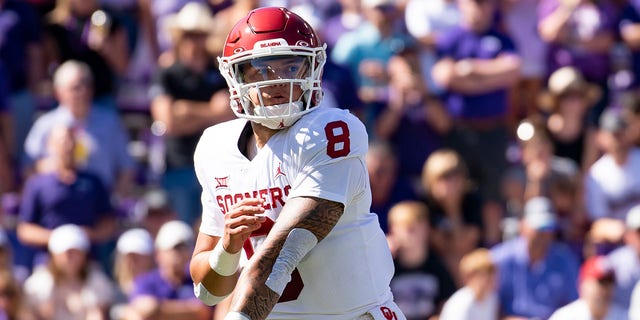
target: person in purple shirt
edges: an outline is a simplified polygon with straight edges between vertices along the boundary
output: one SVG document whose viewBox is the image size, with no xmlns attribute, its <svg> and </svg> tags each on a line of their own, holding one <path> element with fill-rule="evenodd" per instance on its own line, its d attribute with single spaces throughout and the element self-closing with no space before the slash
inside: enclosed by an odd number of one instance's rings
<svg viewBox="0 0 640 320">
<path fill-rule="evenodd" d="M 437 44 L 438 60 L 432 70 L 434 82 L 445 90 L 443 97 L 449 113 L 454 120 L 455 125 L 449 142 L 450 146 L 461 154 L 469 167 L 471 176 L 478 184 L 484 198 L 495 203 L 500 201 L 499 178 L 506 165 L 505 152 L 509 135 L 505 124 L 508 108 L 508 90 L 519 80 L 521 61 L 510 38 L 496 31 L 495 24 L 496 2 L 489 0 L 458 0 L 458 6 L 463 16 L 460 25 L 443 34 Z"/>
<path fill-rule="evenodd" d="M 18 238 L 22 244 L 35 248 L 37 252 L 35 259 L 36 264 L 46 260 L 46 247 L 52 230 L 60 225 L 71 224 L 82 226 L 87 234 L 92 244 L 96 245 L 101 244 L 113 237 L 116 230 L 116 219 L 111 206 L 109 193 L 97 176 L 76 169 L 73 158 L 75 143 L 70 127 L 60 125 L 52 129 L 48 139 L 48 156 L 45 160 L 47 171 L 31 176 L 26 182 L 23 190 L 17 229 Z"/>
<path fill-rule="evenodd" d="M 163 224 L 155 238 L 156 260 L 157 268 L 149 272 L 136 277 L 130 297 L 129 305 L 126 311 L 127 319 L 147 319 L 152 316 L 159 319 L 211 319 L 213 310 L 201 302 L 193 295 L 193 283 L 189 274 L 188 265 L 194 243 L 194 235 L 192 227 L 184 222 L 177 220 L 173 220 Z"/>
<path fill-rule="evenodd" d="M 491 249 L 491 255 L 499 270 L 499 298 L 503 314 L 508 317 L 532 319 L 546 319 L 557 309 L 578 298 L 577 287 L 578 267 L 578 260 L 567 246 L 554 240 L 554 232 L 557 227 L 556 216 L 549 199 L 542 197 L 537 197 L 529 200 L 525 205 L 520 236 L 502 243 Z"/>
</svg>

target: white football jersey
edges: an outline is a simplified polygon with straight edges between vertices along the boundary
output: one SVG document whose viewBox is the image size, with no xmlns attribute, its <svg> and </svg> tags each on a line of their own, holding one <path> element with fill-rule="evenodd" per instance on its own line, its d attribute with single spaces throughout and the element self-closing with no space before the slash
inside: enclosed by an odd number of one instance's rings
<svg viewBox="0 0 640 320">
<path fill-rule="evenodd" d="M 245 119 L 237 119 L 210 127 L 203 134 L 194 156 L 196 172 L 202 186 L 203 217 L 199 232 L 220 237 L 224 230 L 224 215 L 235 202 L 246 197 L 264 197 L 267 220 L 245 245 L 245 254 L 250 257 L 264 239 L 289 198 L 307 196 L 326 199 L 344 204 L 344 213 L 332 231 L 301 261 L 269 319 L 354 319 L 371 308 L 392 298 L 389 285 L 394 269 L 389 249 L 376 215 L 370 212 L 371 194 L 365 159 L 369 141 L 364 125 L 347 111 L 333 108 L 320 108 L 304 116 L 292 126 L 276 133 L 250 162 L 238 149 L 238 140 L 247 123 Z"/>
</svg>

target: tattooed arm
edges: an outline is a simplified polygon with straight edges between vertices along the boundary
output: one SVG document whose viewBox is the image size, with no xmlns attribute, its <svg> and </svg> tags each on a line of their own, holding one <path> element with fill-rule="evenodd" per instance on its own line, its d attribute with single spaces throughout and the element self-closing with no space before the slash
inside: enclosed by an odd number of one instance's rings
<svg viewBox="0 0 640 320">
<path fill-rule="evenodd" d="M 343 204 L 323 199 L 307 197 L 296 197 L 288 200 L 277 221 L 265 240 L 242 272 L 235 289 L 230 311 L 241 312 L 253 320 L 265 319 L 269 314 L 282 294 L 275 291 L 266 283 L 274 268 L 274 264 L 278 258 L 287 238 L 293 229 L 303 229 L 313 234 L 318 242 L 325 238 L 337 223 L 343 212 Z"/>
</svg>

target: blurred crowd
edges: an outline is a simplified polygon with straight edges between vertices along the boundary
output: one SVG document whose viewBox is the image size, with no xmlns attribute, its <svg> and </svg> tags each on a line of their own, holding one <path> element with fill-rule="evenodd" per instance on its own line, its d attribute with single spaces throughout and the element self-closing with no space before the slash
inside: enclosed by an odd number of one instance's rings
<svg viewBox="0 0 640 320">
<path fill-rule="evenodd" d="M 326 45 L 329 58 L 323 74 L 324 106 L 348 109 L 363 121 L 371 138 L 367 160 L 372 192 L 372 212 L 377 213 L 393 254 L 396 272 L 391 284 L 395 300 L 409 319 L 640 319 L 640 73 L 640 0 L 27 0 L 0 0 L 0 194 L 2 198 L 0 240 L 0 319 L 221 319 L 222 310 L 206 307 L 195 298 L 187 266 L 199 225 L 201 189 L 194 174 L 192 153 L 204 128 L 232 118 L 226 85 L 216 64 L 232 25 L 254 7 L 285 6 L 309 21 Z"/>
</svg>

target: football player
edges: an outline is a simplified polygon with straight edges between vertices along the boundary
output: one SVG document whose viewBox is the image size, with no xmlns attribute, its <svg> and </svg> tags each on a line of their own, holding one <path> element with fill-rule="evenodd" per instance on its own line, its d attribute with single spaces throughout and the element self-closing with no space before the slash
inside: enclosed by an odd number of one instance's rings
<svg viewBox="0 0 640 320">
<path fill-rule="evenodd" d="M 231 108 L 238 118 L 209 128 L 203 134 L 194 155 L 196 172 L 202 187 L 203 217 L 190 267 L 196 296 L 209 305 L 215 305 L 233 292 L 230 309 L 225 319 L 405 319 L 393 300 L 389 285 L 393 272 L 392 258 L 376 215 L 370 212 L 371 194 L 364 157 L 368 146 L 368 139 L 364 125 L 348 111 L 319 106 L 322 96 L 321 79 L 326 53 L 313 29 L 300 17 L 284 8 L 267 7 L 254 10 L 236 24 L 228 35 L 219 67 L 228 84 L 231 96 Z"/>
</svg>

